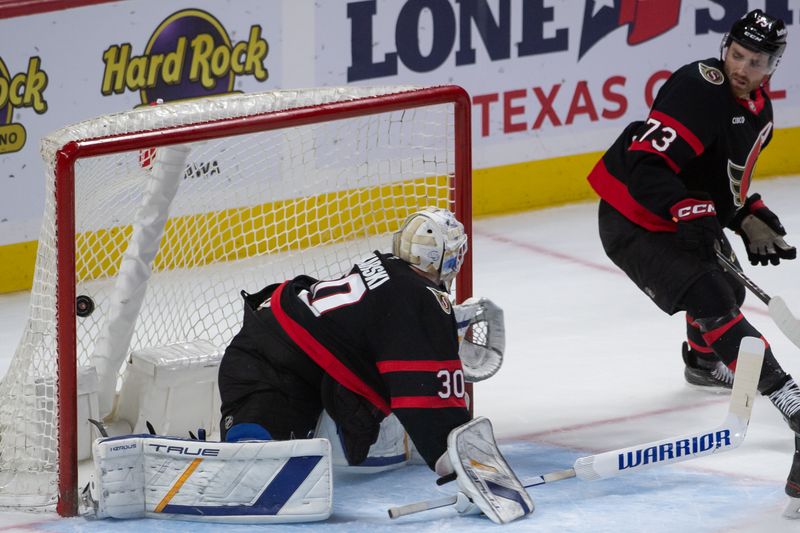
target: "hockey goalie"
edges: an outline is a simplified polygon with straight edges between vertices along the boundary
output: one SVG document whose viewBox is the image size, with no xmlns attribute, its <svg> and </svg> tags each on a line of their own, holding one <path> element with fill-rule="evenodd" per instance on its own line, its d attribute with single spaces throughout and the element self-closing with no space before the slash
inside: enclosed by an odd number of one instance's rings
<svg viewBox="0 0 800 533">
<path fill-rule="evenodd" d="M 429 208 L 411 214 L 393 236 L 392 253 L 373 252 L 339 279 L 320 280 L 304 275 L 268 286 L 253 294 L 244 293 L 243 327 L 226 348 L 219 369 L 218 383 L 221 399 L 221 443 L 141 435 L 99 439 L 94 443 L 95 484 L 87 498 L 97 517 L 147 517 L 259 523 L 325 520 L 331 514 L 334 465 L 372 473 L 408 463 L 413 447 L 424 462 L 440 476 L 457 479 L 460 513 L 483 513 L 496 523 L 507 523 L 533 512 L 533 502 L 497 447 L 490 422 L 483 417 L 471 421 L 465 384 L 491 377 L 501 366 L 505 342 L 502 310 L 486 298 L 472 298 L 460 305 L 451 304 L 449 290 L 466 254 L 467 238 L 462 224 L 448 210 Z"/>
</svg>

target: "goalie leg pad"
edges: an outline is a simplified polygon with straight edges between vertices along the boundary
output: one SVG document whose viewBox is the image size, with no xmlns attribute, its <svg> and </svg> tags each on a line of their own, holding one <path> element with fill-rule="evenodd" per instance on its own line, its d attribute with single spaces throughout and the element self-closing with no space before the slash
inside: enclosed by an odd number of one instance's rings
<svg viewBox="0 0 800 533">
<path fill-rule="evenodd" d="M 142 517 L 241 523 L 282 523 L 324 520 L 330 516 L 332 509 L 332 480 L 329 442 L 324 439 L 235 443 L 231 442 L 211 442 L 144 436 L 123 437 L 95 441 L 95 498 L 97 502 L 97 517 L 131 518 Z"/>
<path fill-rule="evenodd" d="M 449 434 L 447 456 L 455 473 L 460 490 L 494 522 L 502 524 L 510 522 L 533 512 L 534 503 L 522 484 L 505 460 L 497 447 L 490 421 L 483 417 L 478 417 L 470 422 L 456 428 Z"/>
</svg>

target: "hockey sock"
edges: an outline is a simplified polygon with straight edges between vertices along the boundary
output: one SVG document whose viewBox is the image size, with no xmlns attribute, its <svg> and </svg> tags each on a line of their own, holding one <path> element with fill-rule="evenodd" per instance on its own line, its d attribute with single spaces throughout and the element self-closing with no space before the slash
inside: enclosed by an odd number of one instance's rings
<svg viewBox="0 0 800 533">
<path fill-rule="evenodd" d="M 696 319 L 695 321 L 703 330 L 703 339 L 732 371 L 735 371 L 739 345 L 743 337 L 748 336 L 764 339 L 756 328 L 749 323 L 742 313 L 737 310 L 723 317 Z M 759 392 L 766 395 L 787 382 L 787 376 L 775 358 L 768 343 L 767 346 L 758 386 Z"/>
<path fill-rule="evenodd" d="M 702 359 L 708 361 L 716 361 L 720 359 L 715 355 L 713 350 L 706 344 L 700 327 L 690 314 L 686 312 L 687 332 L 687 341 L 690 349 L 698 359 Z"/>
</svg>

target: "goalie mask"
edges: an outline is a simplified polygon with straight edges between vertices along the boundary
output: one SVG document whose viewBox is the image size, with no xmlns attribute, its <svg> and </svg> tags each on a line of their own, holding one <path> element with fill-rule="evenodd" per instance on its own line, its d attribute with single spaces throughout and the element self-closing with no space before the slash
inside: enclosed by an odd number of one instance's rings
<svg viewBox="0 0 800 533">
<path fill-rule="evenodd" d="M 467 236 L 462 225 L 449 210 L 430 207 L 409 215 L 398 232 L 394 233 L 392 253 L 401 259 L 427 273 L 434 275 L 436 280 L 448 287 L 460 269 L 467 250 Z"/>
<path fill-rule="evenodd" d="M 785 49 L 787 30 L 784 22 L 765 13 L 759 9 L 755 9 L 746 14 L 732 25 L 730 32 L 724 35 L 721 46 L 721 57 L 724 62 L 730 43 L 735 42 L 751 51 L 764 54 L 765 59 L 761 68 L 764 75 L 771 75 L 775 70 Z"/>
</svg>

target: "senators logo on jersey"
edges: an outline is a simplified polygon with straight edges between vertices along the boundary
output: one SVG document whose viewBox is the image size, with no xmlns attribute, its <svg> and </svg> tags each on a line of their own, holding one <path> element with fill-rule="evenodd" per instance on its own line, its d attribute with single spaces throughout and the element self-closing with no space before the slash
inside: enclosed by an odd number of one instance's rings
<svg viewBox="0 0 800 533">
<path fill-rule="evenodd" d="M 442 309 L 446 314 L 450 314 L 452 309 L 448 294 L 445 292 L 437 290 L 431 287 L 427 287 L 429 291 L 431 291 Z"/>
</svg>

